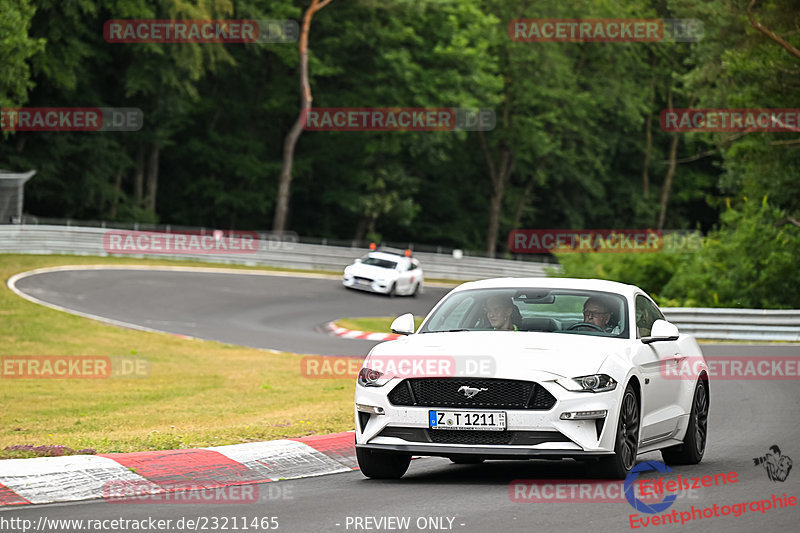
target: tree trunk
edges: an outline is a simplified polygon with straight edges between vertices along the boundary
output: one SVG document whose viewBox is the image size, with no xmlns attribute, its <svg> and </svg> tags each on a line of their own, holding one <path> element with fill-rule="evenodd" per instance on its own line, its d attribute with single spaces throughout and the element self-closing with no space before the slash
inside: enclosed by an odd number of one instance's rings
<svg viewBox="0 0 800 533">
<path fill-rule="evenodd" d="M 156 144 L 152 144 L 148 159 L 147 180 L 147 192 L 145 208 L 149 211 L 155 213 L 157 192 L 159 164 L 159 155 L 160 149 Z"/>
<path fill-rule="evenodd" d="M 353 237 L 353 241 L 360 241 L 364 240 L 366 232 L 367 218 L 366 216 L 361 216 L 358 220 L 355 231 Z"/>
<path fill-rule="evenodd" d="M 143 199 L 143 190 L 145 167 L 145 150 L 143 145 L 139 145 L 137 149 L 135 161 L 134 188 L 134 193 L 135 203 L 137 207 L 141 207 Z"/>
<path fill-rule="evenodd" d="M 530 178 L 523 189 L 523 190 L 514 213 L 512 224 L 512 229 L 520 229 L 519 226 L 521 219 L 522 213 L 527 204 L 528 199 L 533 189 L 535 176 Z"/>
<path fill-rule="evenodd" d="M 495 165 L 487 143 L 482 131 L 478 131 L 478 135 L 483 153 L 486 160 L 490 178 L 492 183 L 492 195 L 490 199 L 489 222 L 487 230 L 486 251 L 488 257 L 495 257 L 495 250 L 497 243 L 497 234 L 499 227 L 499 219 L 503 201 L 506 183 L 513 172 L 514 163 L 512 154 L 510 148 L 502 148 L 501 152 L 499 168 Z"/>
<path fill-rule="evenodd" d="M 642 176 L 643 195 L 646 199 L 649 195 L 649 167 L 652 148 L 652 133 L 651 129 L 652 123 L 652 109 L 654 101 L 655 76 L 652 76 L 650 84 L 650 104 L 649 109 L 651 110 L 646 117 L 645 134 L 646 132 L 646 144 L 643 165 Z"/>
<path fill-rule="evenodd" d="M 303 130 L 304 114 L 311 107 L 312 99 L 308 75 L 308 41 L 311 20 L 314 14 L 333 0 L 312 0 L 312 4 L 304 14 L 301 32 L 299 40 L 300 82 L 301 109 L 298 117 L 285 139 L 283 153 L 283 162 L 279 182 L 273 226 L 273 231 L 285 231 L 289 204 L 294 152 L 297 142 Z"/>
<path fill-rule="evenodd" d="M 114 193 L 111 205 L 109 214 L 109 218 L 114 219 L 117 214 L 119 199 L 121 195 L 122 177 L 123 175 L 122 170 L 118 170 L 114 182 Z"/>
<path fill-rule="evenodd" d="M 662 230 L 664 226 L 668 202 L 677 163 L 676 158 L 679 137 L 677 133 L 673 133 L 670 146 L 668 168 L 662 188 L 659 216 L 657 226 L 657 230 Z M 672 88 L 668 93 L 668 109 L 672 111 Z"/>
<path fill-rule="evenodd" d="M 487 230 L 487 250 L 486 252 L 489 257 L 495 257 L 496 253 L 497 238 L 497 234 L 499 227 L 499 217 L 503 202 L 505 184 L 501 182 L 495 190 L 491 197 L 490 202 L 489 222 Z"/>
</svg>

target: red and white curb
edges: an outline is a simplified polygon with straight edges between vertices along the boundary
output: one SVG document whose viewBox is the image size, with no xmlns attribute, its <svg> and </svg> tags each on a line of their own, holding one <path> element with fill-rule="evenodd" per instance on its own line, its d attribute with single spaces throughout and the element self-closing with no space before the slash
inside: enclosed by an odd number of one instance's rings
<svg viewBox="0 0 800 533">
<path fill-rule="evenodd" d="M 108 497 L 110 486 L 121 485 L 148 486 L 148 493 L 155 494 L 192 489 L 210 489 L 345 472 L 357 469 L 353 431 L 326 435 L 215 447 L 177 450 L 21 459 L 0 460 L 0 506 L 53 503 L 95 499 Z"/>
<path fill-rule="evenodd" d="M 323 326 L 323 329 L 330 334 L 338 337 L 354 339 L 361 339 L 375 341 L 384 341 L 395 340 L 403 336 L 403 335 L 391 333 L 384 333 L 366 332 L 355 330 L 351 330 L 338 326 L 333 322 L 329 322 Z"/>
</svg>

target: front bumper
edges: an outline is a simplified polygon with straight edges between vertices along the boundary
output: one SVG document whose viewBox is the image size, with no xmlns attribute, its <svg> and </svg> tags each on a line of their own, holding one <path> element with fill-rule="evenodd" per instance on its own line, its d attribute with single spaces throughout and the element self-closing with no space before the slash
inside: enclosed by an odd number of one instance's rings
<svg viewBox="0 0 800 533">
<path fill-rule="evenodd" d="M 355 278 L 351 277 L 345 277 L 343 280 L 343 285 L 348 288 L 384 294 L 388 294 L 392 285 L 391 281 L 372 280 L 368 283 L 360 282 Z"/>
<path fill-rule="evenodd" d="M 553 382 L 536 381 L 556 398 L 555 404 L 548 410 L 528 409 L 477 408 L 459 407 L 464 410 L 501 410 L 506 412 L 507 427 L 505 431 L 459 431 L 429 428 L 429 411 L 438 407 L 400 406 L 390 404 L 387 394 L 402 380 L 396 379 L 381 387 L 363 387 L 357 384 L 355 398 L 357 406 L 355 413 L 357 447 L 406 452 L 416 455 L 446 456 L 459 455 L 475 455 L 496 457 L 575 457 L 613 454 L 621 391 L 619 386 L 613 391 L 598 393 L 571 392 Z M 561 420 L 562 413 L 578 411 L 607 411 L 603 419 Z M 440 409 L 454 409 L 443 405 Z M 376 414 L 381 408 L 384 414 Z"/>
</svg>

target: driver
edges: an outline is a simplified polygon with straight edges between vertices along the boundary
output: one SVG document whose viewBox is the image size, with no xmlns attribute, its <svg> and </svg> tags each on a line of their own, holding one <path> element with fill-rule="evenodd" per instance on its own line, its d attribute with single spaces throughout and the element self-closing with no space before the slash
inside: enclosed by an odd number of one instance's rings
<svg viewBox="0 0 800 533">
<path fill-rule="evenodd" d="M 584 323 L 592 324 L 601 328 L 603 332 L 614 334 L 620 334 L 619 324 L 612 324 L 612 306 L 604 300 L 598 297 L 590 297 L 585 302 L 583 308 Z"/>
</svg>

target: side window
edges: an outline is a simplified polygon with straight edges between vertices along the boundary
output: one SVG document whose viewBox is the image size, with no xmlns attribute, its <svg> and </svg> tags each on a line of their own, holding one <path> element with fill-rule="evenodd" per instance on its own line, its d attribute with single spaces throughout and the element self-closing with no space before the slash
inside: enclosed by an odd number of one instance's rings
<svg viewBox="0 0 800 533">
<path fill-rule="evenodd" d="M 665 318 L 657 308 L 650 300 L 641 295 L 638 295 L 635 300 L 636 304 L 636 322 L 638 337 L 646 337 L 650 335 L 653 323 L 657 320 Z"/>
</svg>

